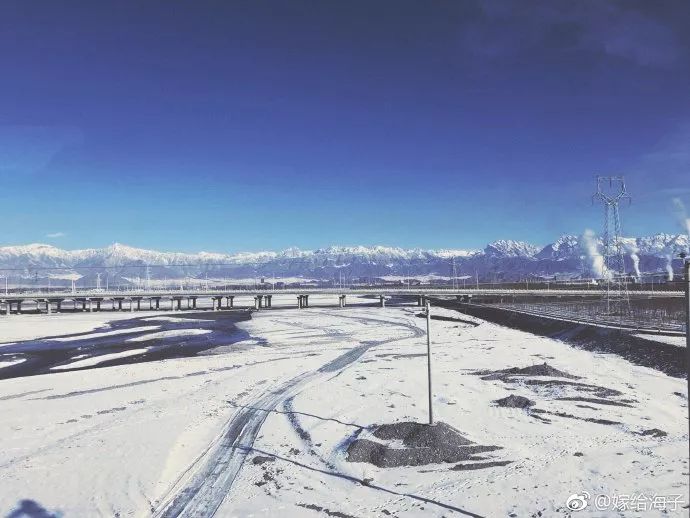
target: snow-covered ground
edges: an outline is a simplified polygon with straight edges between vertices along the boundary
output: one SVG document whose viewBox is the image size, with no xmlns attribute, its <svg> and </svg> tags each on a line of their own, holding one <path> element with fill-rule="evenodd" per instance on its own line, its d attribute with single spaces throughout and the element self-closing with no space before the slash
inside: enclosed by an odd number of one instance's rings
<svg viewBox="0 0 690 518">
<path fill-rule="evenodd" d="M 593 509 L 596 494 L 619 499 L 638 495 L 687 498 L 687 382 L 615 357 L 578 350 L 560 342 L 501 327 L 434 307 L 434 314 L 475 322 L 432 320 L 434 418 L 451 425 L 476 444 L 501 447 L 471 464 L 457 462 L 393 468 L 346 460 L 348 445 L 356 438 L 371 438 L 372 424 L 427 420 L 425 320 L 417 316 L 419 308 L 323 307 L 316 298 L 311 308 L 258 312 L 240 325 L 252 338 L 201 356 L 19 378 L 0 381 L 0 488 L 0 515 L 6 515 L 29 499 L 45 510 L 67 516 L 205 516 L 301 516 L 538 516 L 567 515 L 566 499 L 585 490 L 591 497 L 588 516 L 688 516 L 687 510 L 628 513 Z M 125 314 L 98 313 L 54 316 L 18 316 L 0 321 L 3 342 L 78 332 L 90 332 Z M 579 378 L 506 376 L 490 379 L 475 373 L 544 363 Z M 497 407 L 493 401 L 511 395 L 527 396 L 539 412 Z"/>
</svg>

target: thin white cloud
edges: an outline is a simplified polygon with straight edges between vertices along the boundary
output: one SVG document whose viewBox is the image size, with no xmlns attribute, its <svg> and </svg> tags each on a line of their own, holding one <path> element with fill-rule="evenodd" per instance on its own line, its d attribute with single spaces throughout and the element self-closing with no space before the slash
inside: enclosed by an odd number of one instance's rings
<svg viewBox="0 0 690 518">
<path fill-rule="evenodd" d="M 64 237 L 67 235 L 63 232 L 56 232 L 54 233 L 50 233 L 46 234 L 46 237 L 49 238 L 59 238 Z"/>
</svg>

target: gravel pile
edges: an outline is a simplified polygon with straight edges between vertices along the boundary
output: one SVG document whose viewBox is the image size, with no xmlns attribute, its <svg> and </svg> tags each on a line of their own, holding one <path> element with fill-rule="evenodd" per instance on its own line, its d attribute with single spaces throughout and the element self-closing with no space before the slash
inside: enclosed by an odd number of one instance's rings
<svg viewBox="0 0 690 518">
<path fill-rule="evenodd" d="M 463 436 L 459 431 L 444 423 L 430 425 L 411 422 L 402 422 L 377 426 L 372 433 L 373 438 L 388 442 L 381 442 L 364 438 L 356 440 L 350 444 L 347 450 L 347 461 L 352 462 L 364 462 L 385 468 L 405 466 L 417 466 L 438 463 L 451 463 L 463 461 L 476 461 L 484 459 L 475 454 L 502 449 L 497 446 L 478 445 Z M 401 448 L 398 441 L 406 447 Z"/>
<path fill-rule="evenodd" d="M 535 402 L 527 398 L 522 396 L 511 395 L 509 396 L 495 401 L 498 407 L 513 408 L 528 408 L 534 406 Z"/>
<path fill-rule="evenodd" d="M 549 377 L 556 377 L 570 379 L 579 379 L 579 377 L 557 369 L 546 363 L 519 368 L 515 367 L 494 371 L 484 371 L 476 372 L 477 375 L 482 375 L 484 380 L 492 380 L 499 379 L 504 380 L 509 377 L 514 376 L 536 377 L 540 376 Z"/>
</svg>

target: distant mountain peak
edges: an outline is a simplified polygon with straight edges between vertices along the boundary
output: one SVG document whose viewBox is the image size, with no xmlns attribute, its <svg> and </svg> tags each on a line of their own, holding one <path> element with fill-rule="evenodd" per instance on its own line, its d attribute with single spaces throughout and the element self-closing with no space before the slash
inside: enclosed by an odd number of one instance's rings
<svg viewBox="0 0 690 518">
<path fill-rule="evenodd" d="M 484 253 L 489 256 L 496 257 L 522 257 L 527 258 L 534 257 L 541 249 L 541 247 L 522 241 L 501 239 L 493 242 L 486 246 Z"/>
<path fill-rule="evenodd" d="M 481 250 L 446 249 L 432 250 L 386 246 L 349 246 L 333 245 L 313 250 L 304 250 L 294 247 L 279 251 L 244 252 L 232 254 L 217 252 L 181 253 L 141 249 L 120 243 L 113 243 L 107 247 L 67 251 L 44 243 L 0 247 L 0 268 L 18 272 L 17 277 L 33 278 L 41 268 L 54 268 L 50 276 L 79 274 L 87 278 L 94 277 L 99 268 L 117 268 L 110 273 L 125 280 L 144 276 L 143 266 L 152 265 L 151 275 L 169 278 L 203 276 L 223 278 L 254 278 L 258 276 L 307 277 L 317 279 L 339 279 L 343 273 L 350 277 L 402 277 L 418 275 L 443 277 L 482 274 L 506 280 L 522 276 L 589 275 L 587 268 L 593 261 L 592 254 L 601 254 L 600 238 L 587 237 L 564 234 L 543 248 L 523 241 L 504 239 L 494 241 Z M 680 252 L 688 249 L 688 236 L 661 233 L 652 236 L 623 238 L 626 261 L 630 262 L 634 258 L 642 272 L 666 272 Z"/>
</svg>

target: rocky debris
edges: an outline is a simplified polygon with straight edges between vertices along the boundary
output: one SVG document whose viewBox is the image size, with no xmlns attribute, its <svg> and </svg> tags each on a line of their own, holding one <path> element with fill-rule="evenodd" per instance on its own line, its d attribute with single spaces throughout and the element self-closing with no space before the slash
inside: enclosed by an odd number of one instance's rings
<svg viewBox="0 0 690 518">
<path fill-rule="evenodd" d="M 640 435 L 645 436 L 657 437 L 655 438 L 665 437 L 668 435 L 665 431 L 656 428 L 645 430 L 643 430 L 637 433 Z"/>
<path fill-rule="evenodd" d="M 513 462 L 511 461 L 490 461 L 492 462 L 478 463 L 458 464 L 449 469 L 453 471 L 459 471 L 472 470 L 483 469 L 491 467 L 495 467 L 504 466 Z"/>
<path fill-rule="evenodd" d="M 264 488 L 269 495 L 270 491 L 267 484 L 271 483 L 277 491 L 283 487 L 278 481 L 278 476 L 283 473 L 283 469 L 279 468 L 273 470 L 274 466 L 269 463 L 275 460 L 275 459 L 271 457 L 257 456 L 253 458 L 253 463 L 260 466 L 263 473 L 261 479 L 253 483 L 257 486 Z M 256 458 L 265 459 L 270 459 L 270 461 L 264 460 L 260 462 L 256 462 Z"/>
<path fill-rule="evenodd" d="M 522 396 L 510 395 L 510 396 L 496 400 L 495 402 L 499 407 L 510 408 L 528 408 L 535 405 L 535 402 L 527 398 Z"/>
<path fill-rule="evenodd" d="M 256 455 L 258 456 L 253 457 L 252 462 L 255 465 L 259 465 L 263 464 L 267 462 L 275 462 L 275 457 Z"/>
<path fill-rule="evenodd" d="M 353 441 L 347 448 L 347 462 L 365 462 L 380 467 L 420 466 L 436 463 L 450 463 L 483 460 L 475 454 L 502 449 L 497 446 L 478 445 L 463 436 L 459 431 L 444 423 L 430 425 L 411 422 L 403 422 L 377 426 L 372 432 L 373 438 L 387 442 L 380 442 L 366 438 Z M 399 441 L 406 447 L 400 448 Z M 476 469 L 483 467 L 479 464 Z"/>
<path fill-rule="evenodd" d="M 566 401 L 582 402 L 623 407 L 632 407 L 631 403 L 637 403 L 632 399 L 622 399 L 623 393 L 618 390 L 571 380 L 581 378 L 557 369 L 546 363 L 520 368 L 516 367 L 494 371 L 479 371 L 472 373 L 487 381 L 498 380 L 510 384 L 522 384 L 535 392 L 542 398 Z M 528 408 L 534 405 L 527 405 L 528 399 L 516 396 L 495 401 L 498 406 L 518 408 Z M 546 377 L 563 379 L 542 379 Z"/>
<path fill-rule="evenodd" d="M 626 402 L 610 400 L 606 399 L 585 397 L 558 397 L 557 400 L 566 401 L 575 401 L 592 403 L 601 405 L 605 405 L 625 407 L 631 408 L 634 407 Z"/>
<path fill-rule="evenodd" d="M 572 414 L 567 413 L 558 411 L 549 411 L 535 408 L 531 409 L 531 413 L 534 417 L 538 417 L 534 414 L 546 414 L 566 418 L 575 419 L 588 422 L 605 425 L 618 425 L 622 424 L 621 422 L 604 419 L 592 418 L 588 418 L 576 416 Z"/>
<path fill-rule="evenodd" d="M 343 513 L 339 511 L 333 511 L 323 507 L 315 504 L 311 504 L 297 503 L 296 505 L 303 508 L 313 510 L 326 515 L 338 518 L 356 518 L 351 515 Z"/>
<path fill-rule="evenodd" d="M 515 367 L 494 371 L 480 371 L 473 373 L 476 375 L 481 375 L 483 380 L 505 380 L 513 376 L 536 377 L 557 377 L 569 379 L 579 379 L 579 377 L 557 369 L 545 362 L 542 364 L 538 364 L 520 368 Z"/>
<path fill-rule="evenodd" d="M 617 390 L 590 384 L 558 380 L 525 379 L 522 383 L 534 387 L 539 387 L 550 388 L 560 390 L 568 390 L 582 392 L 586 392 L 602 399 L 604 398 L 621 396 L 624 394 Z M 514 380 L 506 380 L 510 381 Z"/>
</svg>

